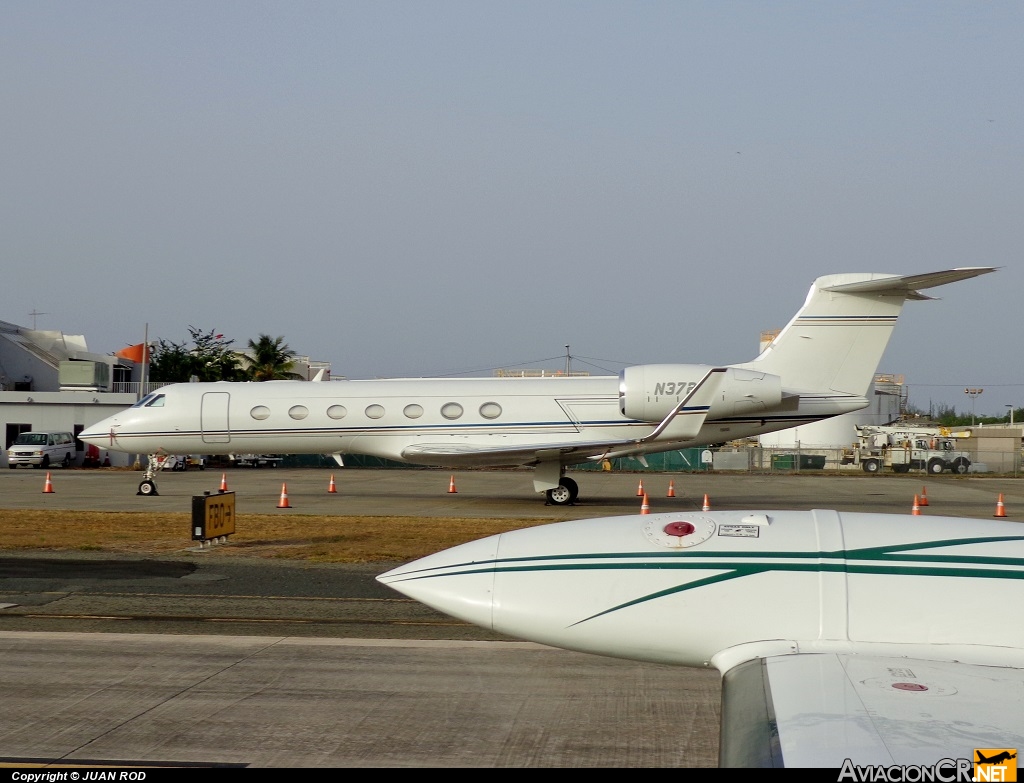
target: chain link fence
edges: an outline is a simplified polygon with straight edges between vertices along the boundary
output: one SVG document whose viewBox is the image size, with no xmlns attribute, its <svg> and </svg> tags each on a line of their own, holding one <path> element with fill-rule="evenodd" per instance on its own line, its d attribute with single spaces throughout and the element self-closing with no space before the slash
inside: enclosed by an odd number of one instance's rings
<svg viewBox="0 0 1024 783">
<path fill-rule="evenodd" d="M 789 448 L 740 447 L 692 448 L 647 455 L 642 460 L 637 457 L 625 457 L 574 466 L 574 470 L 614 471 L 689 472 L 724 471 L 746 472 L 764 474 L 809 472 L 822 473 L 896 473 L 890 465 L 877 465 L 878 471 L 865 467 L 849 448 L 795 449 Z M 976 450 L 970 453 L 970 465 L 967 472 L 971 474 L 1019 475 L 1023 458 L 1020 452 Z M 913 466 L 907 473 L 953 473 L 946 465 L 940 472 L 934 465 L 923 464 Z"/>
</svg>

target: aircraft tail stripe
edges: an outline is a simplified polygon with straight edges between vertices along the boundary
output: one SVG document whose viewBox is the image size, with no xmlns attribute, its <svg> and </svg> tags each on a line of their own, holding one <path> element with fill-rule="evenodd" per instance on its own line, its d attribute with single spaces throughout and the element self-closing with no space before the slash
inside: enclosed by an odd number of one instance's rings
<svg viewBox="0 0 1024 783">
<path fill-rule="evenodd" d="M 822 315 L 820 316 L 803 316 L 795 320 L 797 324 L 804 325 L 837 326 L 870 326 L 874 325 L 890 327 L 897 322 L 897 318 L 892 316 L 828 316 Z"/>
</svg>

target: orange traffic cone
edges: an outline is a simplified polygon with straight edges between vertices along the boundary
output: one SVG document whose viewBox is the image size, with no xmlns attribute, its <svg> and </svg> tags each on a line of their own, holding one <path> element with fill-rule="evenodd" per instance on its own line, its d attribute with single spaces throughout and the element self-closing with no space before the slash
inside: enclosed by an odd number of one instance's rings
<svg viewBox="0 0 1024 783">
<path fill-rule="evenodd" d="M 919 497 L 915 493 L 912 509 L 912 515 L 921 515 L 920 508 Z"/>
<path fill-rule="evenodd" d="M 337 493 L 336 485 L 335 480 L 334 474 L 331 474 L 328 490 L 328 493 Z"/>
<path fill-rule="evenodd" d="M 290 508 L 292 507 L 289 502 L 286 485 L 286 483 L 283 483 L 279 502 L 276 508 Z"/>
<path fill-rule="evenodd" d="M 703 499 L 702 511 L 710 511 L 711 509 L 708 496 L 705 492 Z"/>
<path fill-rule="evenodd" d="M 1005 517 L 1007 516 L 1005 508 L 1003 494 L 999 493 L 997 502 L 996 509 L 994 516 L 997 517 Z"/>
<path fill-rule="evenodd" d="M 927 498 L 926 492 L 926 488 L 922 486 L 922 489 L 919 500 L 919 506 L 924 507 L 929 505 Z"/>
<path fill-rule="evenodd" d="M 647 494 L 644 493 L 640 514 L 650 514 L 650 508 Z"/>
<path fill-rule="evenodd" d="M 639 483 L 638 488 L 636 495 L 637 497 L 641 497 L 644 495 L 644 491 L 642 479 L 641 479 Z"/>
<path fill-rule="evenodd" d="M 449 494 L 453 494 L 458 493 L 455 486 L 454 475 L 451 475 L 449 488 L 448 491 Z"/>
<path fill-rule="evenodd" d="M 222 476 L 219 489 L 220 492 L 227 492 L 228 488 L 226 480 L 226 473 L 222 473 Z"/>
<path fill-rule="evenodd" d="M 54 493 L 54 491 L 51 479 L 51 473 L 47 472 L 44 486 L 43 493 Z"/>
<path fill-rule="evenodd" d="M 674 481 L 671 479 L 666 497 L 671 498 L 677 497 L 674 488 Z"/>
</svg>

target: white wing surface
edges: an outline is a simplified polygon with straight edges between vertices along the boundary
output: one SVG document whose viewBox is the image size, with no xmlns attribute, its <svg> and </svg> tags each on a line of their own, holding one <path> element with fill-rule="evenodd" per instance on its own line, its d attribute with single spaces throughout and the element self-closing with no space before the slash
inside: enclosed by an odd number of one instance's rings
<svg viewBox="0 0 1024 783">
<path fill-rule="evenodd" d="M 943 759 L 974 759 L 975 748 L 1024 748 L 1024 670 L 904 658 L 824 653 L 774 656 L 747 662 L 727 672 L 723 682 L 721 765 L 747 767 L 808 767 L 841 769 L 848 758 L 856 765 L 933 765 Z"/>
</svg>

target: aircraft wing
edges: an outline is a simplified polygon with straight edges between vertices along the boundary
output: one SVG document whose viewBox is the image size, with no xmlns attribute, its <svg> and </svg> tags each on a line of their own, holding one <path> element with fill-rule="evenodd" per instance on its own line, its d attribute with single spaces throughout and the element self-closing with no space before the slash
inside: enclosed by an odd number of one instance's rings
<svg viewBox="0 0 1024 783">
<path fill-rule="evenodd" d="M 585 443 L 560 444 L 548 442 L 510 446 L 481 446 L 477 444 L 428 443 L 411 445 L 402 451 L 402 457 L 412 464 L 436 465 L 440 463 L 451 466 L 513 466 L 533 465 L 539 462 L 559 460 L 565 465 L 597 459 L 612 451 L 636 446 L 636 440 L 618 440 L 614 441 L 597 441 Z"/>
<path fill-rule="evenodd" d="M 1024 749 L 1024 669 L 902 658 L 825 653 L 772 656 L 743 663 L 727 672 L 723 680 L 721 767 L 808 767 L 840 769 L 851 757 L 856 765 L 933 765 L 942 758 L 976 760 L 975 749 L 990 748 Z"/>
</svg>

